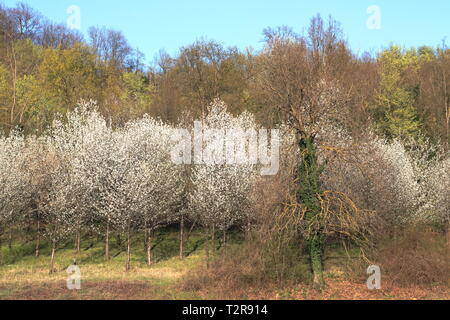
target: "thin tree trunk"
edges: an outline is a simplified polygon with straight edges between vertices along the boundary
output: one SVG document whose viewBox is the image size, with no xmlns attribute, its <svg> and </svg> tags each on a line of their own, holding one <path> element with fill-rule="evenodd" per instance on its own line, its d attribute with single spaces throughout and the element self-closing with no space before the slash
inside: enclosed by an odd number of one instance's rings
<svg viewBox="0 0 450 320">
<path fill-rule="evenodd" d="M 14 125 L 14 116 L 16 104 L 16 95 L 17 71 L 17 64 L 15 51 L 13 42 L 12 44 L 11 42 L 11 54 L 12 56 L 10 60 L 10 64 L 12 73 L 13 81 L 12 80 L 13 90 L 13 101 L 10 113 L 10 123 L 11 129 Z"/>
<path fill-rule="evenodd" d="M 213 225 L 212 230 L 211 236 L 212 242 L 211 240 L 212 244 L 212 256 L 216 255 L 215 254 L 216 249 L 215 240 L 215 225 Z"/>
<path fill-rule="evenodd" d="M 319 235 L 314 235 L 310 240 L 309 247 L 312 271 L 313 273 L 313 285 L 318 289 L 322 289 L 325 284 L 323 276 L 322 255 L 322 243 Z"/>
<path fill-rule="evenodd" d="M 128 228 L 127 237 L 127 254 L 126 267 L 126 271 L 129 271 L 131 268 L 131 243 L 130 228 Z"/>
<path fill-rule="evenodd" d="M 40 243 L 40 223 L 39 214 L 37 217 L 37 236 L 36 243 L 35 256 L 38 257 L 39 257 Z"/>
<path fill-rule="evenodd" d="M 8 243 L 8 248 L 11 249 L 12 249 L 12 228 L 9 228 Z"/>
<path fill-rule="evenodd" d="M 50 268 L 50 272 L 48 273 L 53 274 L 54 272 L 54 265 L 55 259 L 56 245 L 56 241 L 53 240 L 52 243 L 51 259 Z"/>
<path fill-rule="evenodd" d="M 181 215 L 180 226 L 180 246 L 179 255 L 180 259 L 183 259 L 184 257 L 184 215 Z"/>
<path fill-rule="evenodd" d="M 148 248 L 148 234 L 147 221 L 144 221 L 144 252 L 147 252 Z"/>
<path fill-rule="evenodd" d="M 188 242 L 189 239 L 192 233 L 194 228 L 195 228 L 197 221 L 194 221 L 191 226 L 188 232 L 186 232 L 188 233 L 184 235 L 184 241 L 185 243 Z"/>
<path fill-rule="evenodd" d="M 450 120 L 450 109 L 448 105 L 447 88 L 445 70 L 444 72 L 444 68 L 442 68 L 443 76 L 444 97 L 444 102 L 446 121 L 446 142 L 445 144 L 448 152 L 449 148 L 449 140 L 450 130 L 449 126 Z"/>
<path fill-rule="evenodd" d="M 109 237 L 110 227 L 110 223 L 109 219 L 108 219 L 106 227 L 106 231 L 105 246 L 105 259 L 108 261 L 110 259 L 109 248 Z"/>
<path fill-rule="evenodd" d="M 449 251 L 450 249 L 450 219 L 448 222 L 447 232 L 448 244 Z"/>
<path fill-rule="evenodd" d="M 31 223 L 29 219 L 26 223 L 26 227 L 25 230 L 27 242 L 35 240 L 33 238 L 32 228 L 31 227 Z"/>
<path fill-rule="evenodd" d="M 225 229 L 223 232 L 223 247 L 225 250 L 227 243 L 227 234 Z"/>
<path fill-rule="evenodd" d="M 245 238 L 249 241 L 251 241 L 252 234 L 251 231 L 252 230 L 251 227 L 251 223 L 250 219 L 247 219 L 245 234 Z"/>
<path fill-rule="evenodd" d="M 205 245 L 206 259 L 206 264 L 208 270 L 210 266 L 210 233 L 209 229 L 206 233 Z"/>
<path fill-rule="evenodd" d="M 151 229 L 148 233 L 147 240 L 147 264 L 150 265 L 152 264 L 152 232 Z"/>
<path fill-rule="evenodd" d="M 2 233 L 1 226 L 0 229 L 0 265 L 2 265 L 3 261 L 2 246 L 2 238 L 1 240 Z"/>
<path fill-rule="evenodd" d="M 78 228 L 76 235 L 75 243 L 75 247 L 76 253 L 80 254 L 81 238 L 81 233 L 79 229 Z"/>
</svg>

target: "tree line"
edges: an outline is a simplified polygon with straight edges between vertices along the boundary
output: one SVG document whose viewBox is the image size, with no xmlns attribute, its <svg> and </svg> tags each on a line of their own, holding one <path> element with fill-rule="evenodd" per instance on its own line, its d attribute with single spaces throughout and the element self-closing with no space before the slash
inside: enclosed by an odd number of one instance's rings
<svg viewBox="0 0 450 320">
<path fill-rule="evenodd" d="M 249 109 L 267 126 L 279 123 L 280 115 L 274 110 L 270 95 L 263 84 L 267 78 L 266 65 L 268 55 L 265 49 L 258 52 L 227 47 L 216 41 L 203 39 L 181 48 L 176 56 L 171 56 L 163 50 L 159 52 L 150 67 L 144 64 L 144 55 L 131 47 L 124 35 L 119 31 L 98 27 L 90 28 L 86 40 L 78 31 L 50 22 L 26 4 L 20 3 L 14 8 L 0 7 L 0 123 L 4 131 L 8 132 L 18 126 L 27 132 L 41 131 L 52 122 L 53 113 L 72 111 L 79 99 L 97 101 L 101 113 L 118 125 L 147 113 L 167 121 L 176 122 L 180 113 L 187 111 L 200 116 L 207 105 L 216 98 L 223 100 L 234 114 Z M 331 74 L 347 84 L 352 89 L 347 103 L 351 111 L 347 120 L 355 128 L 365 127 L 368 117 L 373 122 L 379 133 L 388 138 L 418 137 L 421 133 L 448 148 L 449 134 L 449 103 L 450 51 L 444 43 L 438 47 L 404 48 L 394 45 L 382 50 L 374 56 L 366 53 L 360 56 L 353 54 L 343 39 L 339 24 L 332 20 L 328 26 L 321 17 L 313 17 L 306 35 L 301 35 L 317 57 L 327 54 L 333 62 Z M 300 36 L 287 27 L 264 30 L 263 37 L 267 48 L 276 37 L 294 40 Z M 301 56 L 306 52 L 295 52 Z"/>
</svg>

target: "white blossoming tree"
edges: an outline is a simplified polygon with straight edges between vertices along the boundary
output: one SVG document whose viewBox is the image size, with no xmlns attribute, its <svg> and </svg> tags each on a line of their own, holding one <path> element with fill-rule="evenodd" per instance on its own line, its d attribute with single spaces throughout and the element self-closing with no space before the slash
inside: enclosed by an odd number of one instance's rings
<svg viewBox="0 0 450 320">
<path fill-rule="evenodd" d="M 60 153 L 64 154 L 64 158 L 67 163 L 67 169 L 68 181 L 70 188 L 70 197 L 67 199 L 69 207 L 73 210 L 76 238 L 75 246 L 78 253 L 80 251 L 81 233 L 83 228 L 86 229 L 93 226 L 92 222 L 95 212 L 92 204 L 95 197 L 94 186 L 91 180 L 93 168 L 97 163 L 94 161 L 100 156 L 99 151 L 105 151 L 98 148 L 103 142 L 109 138 L 110 130 L 105 121 L 99 114 L 95 103 L 91 101 L 89 102 L 81 102 L 73 112 L 68 113 L 66 121 L 62 122 L 55 122 L 53 129 L 53 136 L 59 145 Z"/>
<path fill-rule="evenodd" d="M 124 137 L 132 149 L 132 155 L 135 168 L 133 175 L 136 195 L 136 215 L 138 216 L 139 228 L 144 230 L 146 243 L 145 247 L 147 252 L 147 262 L 150 266 L 152 262 L 151 244 L 154 232 L 160 227 L 167 224 L 175 221 L 178 217 L 177 213 L 180 209 L 182 193 L 184 189 L 184 184 L 183 175 L 184 170 L 183 166 L 174 163 L 171 159 L 171 152 L 173 145 L 172 137 L 174 133 L 173 128 L 167 125 L 144 116 L 143 119 L 130 123 L 125 129 Z"/>
<path fill-rule="evenodd" d="M 193 189 L 190 195 L 190 211 L 196 216 L 198 220 L 210 233 L 207 237 L 207 254 L 209 256 L 210 236 L 214 247 L 215 234 L 217 230 L 224 232 L 239 221 L 245 221 L 250 214 L 249 192 L 256 178 L 256 165 L 251 163 L 249 155 L 257 150 L 249 150 L 250 144 L 230 153 L 225 148 L 226 142 L 232 139 L 238 143 L 242 143 L 248 138 L 245 134 L 246 129 L 256 130 L 256 125 L 253 118 L 246 113 L 236 118 L 227 112 L 226 105 L 217 99 L 210 105 L 208 114 L 203 121 L 203 129 L 205 133 L 212 129 L 217 134 L 205 135 L 202 143 L 204 148 L 203 163 L 196 163 L 192 170 L 192 178 Z M 235 129 L 233 136 L 226 136 L 226 130 Z M 234 158 L 230 165 L 230 157 Z"/>
<path fill-rule="evenodd" d="M 147 263 L 152 264 L 151 247 L 152 235 L 156 229 L 168 223 L 175 221 L 183 185 L 181 179 L 182 166 L 174 164 L 170 158 L 172 128 L 168 126 L 149 118 L 145 118 L 128 124 L 125 128 L 114 133 L 115 151 L 114 165 L 110 172 L 109 188 L 105 193 L 113 211 L 116 224 L 122 232 L 126 232 L 128 241 L 127 250 L 127 262 L 126 269 L 130 270 L 130 235 L 132 230 L 144 230 L 148 236 L 146 237 Z"/>
<path fill-rule="evenodd" d="M 11 226 L 14 219 L 17 223 L 19 215 L 26 209 L 26 204 L 23 200 L 27 191 L 26 187 L 28 182 L 29 176 L 26 170 L 23 156 L 26 144 L 25 139 L 18 133 L 14 132 L 8 137 L 0 136 L 0 223 L 0 263 L 1 261 L 1 239 L 5 225 Z"/>
<path fill-rule="evenodd" d="M 42 159 L 46 165 L 45 179 L 46 183 L 44 188 L 40 190 L 38 204 L 38 209 L 42 216 L 43 222 L 43 235 L 51 242 L 51 251 L 50 274 L 55 271 L 54 264 L 57 247 L 60 241 L 65 239 L 74 232 L 76 208 L 72 207 L 73 202 L 72 187 L 70 176 L 70 163 L 66 160 L 70 156 L 64 152 L 64 144 L 62 144 L 59 136 L 54 135 L 47 138 L 45 152 L 41 153 Z"/>
</svg>

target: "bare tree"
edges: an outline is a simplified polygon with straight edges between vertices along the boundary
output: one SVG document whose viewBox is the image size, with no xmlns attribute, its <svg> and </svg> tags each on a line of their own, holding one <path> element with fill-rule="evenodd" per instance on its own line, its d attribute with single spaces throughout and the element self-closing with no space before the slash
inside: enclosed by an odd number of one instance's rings
<svg viewBox="0 0 450 320">
<path fill-rule="evenodd" d="M 307 239 L 315 285 L 321 288 L 324 284 L 322 270 L 322 255 L 324 240 L 323 227 L 321 223 L 322 200 L 323 192 L 320 183 L 320 176 L 322 168 L 318 160 L 317 140 L 320 128 L 345 117 L 348 112 L 346 105 L 348 94 L 341 82 L 342 72 L 339 72 L 339 64 L 345 63 L 345 59 L 348 55 L 337 53 L 348 52 L 344 42 L 341 37 L 342 33 L 338 24 L 330 18 L 327 25 L 321 17 L 317 16 L 312 19 L 307 37 L 302 37 L 286 27 L 265 30 L 266 46 L 260 60 L 263 70 L 260 80 L 265 92 L 265 96 L 271 105 L 281 111 L 286 121 L 296 132 L 296 138 L 300 156 L 298 167 L 298 181 L 297 199 L 305 209 L 304 216 L 307 226 Z"/>
<path fill-rule="evenodd" d="M 56 24 L 47 21 L 43 23 L 42 30 L 39 40 L 39 44 L 44 47 L 65 49 L 73 47 L 77 43 L 81 43 L 84 41 L 83 36 L 80 32 L 76 30 L 72 30 L 68 29 L 65 25 L 61 24 Z"/>
<path fill-rule="evenodd" d="M 122 32 L 104 28 L 94 27 L 89 28 L 89 40 L 91 45 L 94 49 L 96 54 L 101 60 L 106 62 L 117 68 L 123 68 L 133 51 L 130 46 L 128 42 Z"/>
</svg>

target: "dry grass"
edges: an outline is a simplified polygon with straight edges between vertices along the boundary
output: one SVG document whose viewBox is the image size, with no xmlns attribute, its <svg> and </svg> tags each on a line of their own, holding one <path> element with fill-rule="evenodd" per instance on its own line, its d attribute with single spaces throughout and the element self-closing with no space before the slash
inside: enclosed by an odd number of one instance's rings
<svg viewBox="0 0 450 320">
<path fill-rule="evenodd" d="M 69 291 L 66 286 L 67 274 L 65 270 L 74 257 L 73 249 L 66 248 L 57 252 L 57 272 L 52 275 L 48 274 L 49 255 L 44 250 L 42 256 L 38 258 L 26 255 L 18 256 L 12 264 L 0 266 L 0 299 L 41 300 L 67 299 L 72 300 L 119 300 L 200 299 L 305 299 L 309 300 L 336 299 L 450 299 L 448 287 L 444 284 L 400 286 L 389 274 L 382 273 L 382 290 L 369 291 L 366 286 L 365 264 L 360 265 L 360 277 L 350 277 L 348 271 L 349 266 L 342 248 L 331 248 L 325 263 L 325 278 L 328 286 L 322 291 L 315 291 L 310 285 L 307 260 L 303 261 L 301 256 L 292 256 L 290 261 L 279 261 L 280 266 L 266 265 L 273 259 L 264 260 L 252 245 L 231 243 L 229 247 L 218 251 L 210 269 L 206 269 L 203 251 L 200 247 L 185 259 L 181 260 L 175 256 L 160 260 L 151 266 L 145 265 L 145 258 L 137 248 L 132 263 L 132 271 L 124 272 L 124 253 L 116 254 L 111 261 L 103 262 L 101 245 L 82 252 L 79 257 L 82 279 L 81 290 Z M 284 275 L 280 278 L 276 273 L 276 269 L 284 268 Z M 291 264 L 296 258 L 298 263 Z"/>
<path fill-rule="evenodd" d="M 381 290 L 368 290 L 366 283 L 367 277 L 359 279 L 349 278 L 346 266 L 326 265 L 325 272 L 326 289 L 319 291 L 315 289 L 306 281 L 286 281 L 282 284 L 269 280 L 264 283 L 254 281 L 255 271 L 249 267 L 232 272 L 224 266 L 220 269 L 209 269 L 203 268 L 201 272 L 190 273 L 183 283 L 183 289 L 194 291 L 203 298 L 226 299 L 299 300 L 450 300 L 450 294 L 449 287 L 444 284 L 427 287 L 414 285 L 406 287 L 395 284 L 389 278 L 382 277 Z"/>
<path fill-rule="evenodd" d="M 404 287 L 415 287 L 419 286 L 431 287 L 437 285 L 450 285 L 450 252 L 447 244 L 445 235 L 426 227 L 417 226 L 417 227 L 399 231 L 388 241 L 383 242 L 376 251 L 375 257 L 387 279 L 397 285 Z"/>
<path fill-rule="evenodd" d="M 277 277 L 276 268 L 269 269 L 260 253 L 264 252 L 257 249 L 257 245 L 240 246 L 221 255 L 213 262 L 211 269 L 206 269 L 203 265 L 200 272 L 188 272 L 182 283 L 184 290 L 194 291 L 204 298 L 227 299 L 292 299 L 321 300 L 325 299 L 366 300 L 389 300 L 450 299 L 448 282 L 450 274 L 448 268 L 449 262 L 445 245 L 445 238 L 441 235 L 431 234 L 427 231 L 422 235 L 415 234 L 412 240 L 408 237 L 394 242 L 399 246 L 392 252 L 383 247 L 377 252 L 379 258 L 384 253 L 384 259 L 371 262 L 361 258 L 361 251 L 355 247 L 351 248 L 335 244 L 326 251 L 324 267 L 327 286 L 323 291 L 314 290 L 311 285 L 311 276 L 307 259 L 291 254 L 285 262 L 284 278 Z M 378 262 L 382 269 L 382 290 L 369 290 L 366 283 L 367 279 L 366 269 L 369 265 Z M 397 270 L 402 270 L 403 279 L 398 277 Z M 409 269 L 401 269 L 404 264 L 408 265 Z M 401 243 L 408 242 L 409 249 Z M 297 264 L 291 263 L 297 258 Z"/>
</svg>

